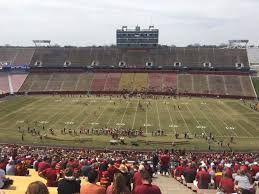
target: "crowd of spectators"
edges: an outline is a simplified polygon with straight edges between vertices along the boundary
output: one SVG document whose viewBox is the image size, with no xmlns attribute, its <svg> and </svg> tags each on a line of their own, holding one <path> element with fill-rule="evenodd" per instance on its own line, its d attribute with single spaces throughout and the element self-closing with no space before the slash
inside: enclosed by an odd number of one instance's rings
<svg viewBox="0 0 259 194">
<path fill-rule="evenodd" d="M 223 193 L 239 192 L 254 193 L 256 188 L 254 183 L 259 179 L 258 153 L 236 153 L 232 152 L 210 153 L 197 153 L 187 152 L 180 150 L 161 150 L 154 152 L 124 151 L 100 150 L 76 149 L 25 146 L 13 145 L 1 145 L 0 176 L 0 188 L 5 188 L 13 182 L 5 176 L 7 175 L 25 176 L 29 174 L 29 168 L 35 169 L 40 177 L 46 178 L 46 186 L 51 187 L 57 187 L 58 194 L 70 194 L 75 193 L 90 194 L 116 194 L 123 193 L 144 194 L 149 193 L 160 194 L 161 192 L 158 186 L 152 184 L 152 177 L 159 173 L 162 176 L 170 176 L 177 177 L 188 183 L 192 183 L 200 189 L 217 189 Z M 29 188 L 34 189 L 40 184 L 36 182 L 29 185 L 27 193 L 30 193 Z M 83 185 L 84 181 L 89 183 Z M 85 181 L 82 177 L 86 177 Z"/>
</svg>

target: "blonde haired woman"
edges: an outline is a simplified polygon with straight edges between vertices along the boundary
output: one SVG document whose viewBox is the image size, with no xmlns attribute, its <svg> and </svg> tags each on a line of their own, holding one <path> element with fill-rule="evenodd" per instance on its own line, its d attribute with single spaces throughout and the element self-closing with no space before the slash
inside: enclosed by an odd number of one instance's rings
<svg viewBox="0 0 259 194">
<path fill-rule="evenodd" d="M 35 181 L 35 182 L 30 183 L 27 188 L 27 190 L 25 194 L 49 194 L 48 188 L 47 188 L 45 184 L 39 181 Z"/>
</svg>

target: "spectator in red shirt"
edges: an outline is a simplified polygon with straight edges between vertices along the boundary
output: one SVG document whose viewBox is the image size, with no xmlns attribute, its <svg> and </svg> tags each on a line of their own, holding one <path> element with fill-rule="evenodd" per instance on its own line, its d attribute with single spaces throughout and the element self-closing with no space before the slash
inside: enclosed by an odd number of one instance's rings
<svg viewBox="0 0 259 194">
<path fill-rule="evenodd" d="M 168 153 L 168 150 L 166 150 L 160 157 L 160 164 L 161 168 L 160 172 L 163 176 L 163 174 L 166 175 L 166 173 L 169 173 L 168 168 L 169 170 L 170 157 Z"/>
<path fill-rule="evenodd" d="M 114 175 L 116 171 L 116 168 L 114 166 L 114 162 L 112 161 L 111 160 L 108 166 L 108 170 L 107 168 L 109 179 L 111 181 L 113 181 Z"/>
<path fill-rule="evenodd" d="M 228 177 L 226 172 L 224 171 L 221 179 L 219 185 L 220 190 L 224 193 L 229 194 L 234 193 L 234 182 L 232 178 Z"/>
<path fill-rule="evenodd" d="M 183 176 L 184 168 L 182 164 L 181 164 L 176 167 L 174 176 L 177 177 L 181 177 L 182 174 Z"/>
<path fill-rule="evenodd" d="M 197 173 L 196 178 L 196 179 L 198 183 L 198 185 L 197 185 L 199 189 L 208 189 L 208 186 L 211 181 L 211 178 L 208 172 L 207 173 L 207 169 L 204 165 L 201 170 Z"/>
<path fill-rule="evenodd" d="M 135 191 L 134 189 L 133 194 L 162 194 L 160 188 L 158 186 L 154 185 L 151 184 L 152 180 L 149 173 L 146 171 L 145 170 L 142 174 L 142 185 L 140 185 L 136 186 Z"/>
<path fill-rule="evenodd" d="M 6 168 L 7 163 L 8 165 L 7 159 L 3 158 L 1 159 L 0 160 L 0 169 L 4 170 L 5 172 Z"/>
<path fill-rule="evenodd" d="M 38 165 L 38 173 L 39 173 L 48 168 L 50 168 L 50 159 L 48 157 L 44 157 L 43 161 L 41 161 Z"/>
<path fill-rule="evenodd" d="M 40 172 L 39 175 L 40 176 L 47 180 L 47 181 L 46 185 L 49 187 L 56 187 L 58 186 L 57 182 L 58 178 L 57 176 L 55 166 L 56 168 L 56 162 L 52 162 L 51 167 L 48 168 Z"/>
<path fill-rule="evenodd" d="M 255 176 L 259 171 L 259 166 L 257 162 L 254 162 L 251 168 L 252 174 L 252 176 Z"/>
</svg>

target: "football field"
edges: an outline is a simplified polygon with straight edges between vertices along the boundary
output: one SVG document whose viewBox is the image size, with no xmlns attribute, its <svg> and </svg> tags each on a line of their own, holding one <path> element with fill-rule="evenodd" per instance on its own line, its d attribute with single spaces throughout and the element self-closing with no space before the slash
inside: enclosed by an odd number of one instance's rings
<svg viewBox="0 0 259 194">
<path fill-rule="evenodd" d="M 4 98 L 0 100 L 0 141 L 6 143 L 10 142 L 57 145 L 78 146 L 86 146 L 103 148 L 112 147 L 109 143 L 112 137 L 105 135 L 93 135 L 79 134 L 79 129 L 94 129 L 109 128 L 143 130 L 143 137 L 126 138 L 126 145 L 118 145 L 113 147 L 118 148 L 132 148 L 129 142 L 133 140 L 152 141 L 156 141 L 161 142 L 153 145 L 147 143 L 140 144 L 138 148 L 145 149 L 166 148 L 172 148 L 172 145 L 164 145 L 162 142 L 183 142 L 179 147 L 176 143 L 176 148 L 197 149 L 207 149 L 209 144 L 214 150 L 231 148 L 234 149 L 243 150 L 248 149 L 255 150 L 259 150 L 259 113 L 249 107 L 252 101 L 247 101 L 224 99 L 198 98 L 190 98 L 184 97 L 178 98 L 159 97 L 158 99 L 126 98 L 117 97 L 75 96 L 20 96 Z M 63 128 L 75 130 L 78 135 L 61 133 Z M 42 138 L 38 135 L 33 135 L 27 132 L 28 127 L 35 130 L 42 136 L 48 138 Z M 153 132 L 160 129 L 164 131 L 164 135 L 153 136 Z M 201 136 L 214 136 L 214 141 L 207 140 Z M 189 139 L 184 139 L 184 133 L 188 133 Z M 234 140 L 233 143 L 228 144 L 232 136 Z M 53 136 L 49 131 L 50 127 L 54 132 Z M 179 139 L 174 138 L 177 132 L 179 135 Z M 223 147 L 219 144 L 223 140 Z"/>
</svg>

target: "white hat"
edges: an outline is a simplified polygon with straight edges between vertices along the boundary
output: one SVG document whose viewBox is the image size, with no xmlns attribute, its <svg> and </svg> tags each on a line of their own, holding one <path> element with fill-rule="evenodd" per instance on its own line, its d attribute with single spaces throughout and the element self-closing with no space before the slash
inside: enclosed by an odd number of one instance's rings
<svg viewBox="0 0 259 194">
<path fill-rule="evenodd" d="M 229 168 L 231 167 L 231 164 L 230 163 L 226 163 L 225 166 Z"/>
<path fill-rule="evenodd" d="M 140 164 L 142 165 L 139 165 L 139 171 L 144 171 L 145 169 L 144 165 Z"/>
</svg>

